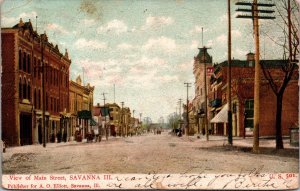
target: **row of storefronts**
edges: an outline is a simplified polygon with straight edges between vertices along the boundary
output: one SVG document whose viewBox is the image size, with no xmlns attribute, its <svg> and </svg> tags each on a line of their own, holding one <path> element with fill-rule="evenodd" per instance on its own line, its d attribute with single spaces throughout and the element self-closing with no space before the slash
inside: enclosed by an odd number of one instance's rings
<svg viewBox="0 0 300 191">
<path fill-rule="evenodd" d="M 69 81 L 71 60 L 68 55 L 67 49 L 63 55 L 57 46 L 49 42 L 46 34 L 39 34 L 34 30 L 30 21 L 24 23 L 21 18 L 19 23 L 11 28 L 2 28 L 1 33 L 2 40 L 1 44 L 2 56 L 2 98 L 1 103 L 2 121 L 2 139 L 8 145 L 22 145 L 37 144 L 45 142 L 55 142 L 68 141 L 74 138 L 74 134 L 77 128 L 81 127 L 83 136 L 87 133 L 89 125 L 88 123 L 92 117 L 93 97 L 94 87 L 82 84 L 79 76 L 75 81 Z M 88 111 L 90 114 L 89 120 L 80 114 L 83 111 Z"/>
<path fill-rule="evenodd" d="M 207 110 L 208 129 L 210 134 L 219 135 L 228 135 L 228 125 L 227 121 L 228 117 L 227 90 L 227 75 L 228 65 L 227 61 L 217 64 L 212 64 L 212 57 L 206 52 L 200 49 L 199 53 L 194 59 L 195 92 L 195 96 L 192 102 L 189 106 L 190 133 L 200 133 L 205 134 L 205 110 Z M 233 59 L 231 62 L 231 92 L 232 104 L 231 108 L 232 114 L 232 132 L 233 136 L 245 137 L 253 135 L 254 103 L 253 97 L 254 87 L 254 54 L 250 52 L 245 60 L 239 60 Z M 261 71 L 261 75 L 260 112 L 261 114 L 259 135 L 269 137 L 275 136 L 276 102 L 276 97 Z M 297 69 L 291 79 L 285 91 L 282 106 L 282 132 L 284 136 L 288 136 L 291 128 L 297 126 L 299 110 L 298 109 L 298 101 L 299 93 Z M 260 60 L 261 64 L 278 80 L 283 80 L 284 74 L 281 69 L 286 60 Z M 207 107 L 205 107 L 205 96 L 203 92 L 205 87 L 207 88 Z M 204 72 L 206 64 L 206 87 L 204 81 Z"/>
</svg>

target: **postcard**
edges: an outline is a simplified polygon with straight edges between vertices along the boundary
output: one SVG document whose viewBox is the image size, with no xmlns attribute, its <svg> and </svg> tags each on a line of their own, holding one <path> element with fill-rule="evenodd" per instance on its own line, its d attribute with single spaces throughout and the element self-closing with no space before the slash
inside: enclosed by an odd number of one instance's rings
<svg viewBox="0 0 300 191">
<path fill-rule="evenodd" d="M 71 0 L 52 1 L 40 0 L 3 0 L 1 5 L 1 111 L 2 189 L 15 190 L 144 190 L 154 189 L 175 190 L 286 190 L 299 189 L 299 0 L 266 1 L 262 0 L 210 0 L 150 0 Z"/>
</svg>

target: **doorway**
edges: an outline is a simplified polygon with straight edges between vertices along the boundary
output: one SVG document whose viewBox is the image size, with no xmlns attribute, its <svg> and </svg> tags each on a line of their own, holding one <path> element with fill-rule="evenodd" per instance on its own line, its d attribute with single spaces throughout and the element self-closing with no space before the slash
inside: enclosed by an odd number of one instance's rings
<svg viewBox="0 0 300 191">
<path fill-rule="evenodd" d="M 20 113 L 20 144 L 23 145 L 29 145 L 33 144 L 32 135 L 32 115 L 28 113 Z"/>
</svg>

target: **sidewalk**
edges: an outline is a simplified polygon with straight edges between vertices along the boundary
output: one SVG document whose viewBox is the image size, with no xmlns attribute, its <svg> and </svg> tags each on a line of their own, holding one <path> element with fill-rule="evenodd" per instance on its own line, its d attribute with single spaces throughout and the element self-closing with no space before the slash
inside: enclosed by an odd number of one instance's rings
<svg viewBox="0 0 300 191">
<path fill-rule="evenodd" d="M 228 137 L 226 136 L 209 135 L 209 139 L 208 143 L 206 140 L 206 136 L 201 134 L 200 138 L 197 138 L 198 135 L 191 136 L 187 136 L 183 135 L 184 136 L 180 137 L 182 140 L 196 142 L 207 143 L 207 146 L 214 146 L 218 145 L 219 146 L 223 146 L 228 145 Z M 242 147 L 251 147 L 252 149 L 253 143 L 253 137 L 245 137 L 247 138 L 239 137 L 233 137 L 233 146 Z M 259 140 L 259 146 L 262 148 L 275 148 L 276 146 L 276 142 L 275 138 L 267 138 L 261 137 Z M 288 149 L 299 150 L 299 146 L 294 146 L 290 145 L 290 139 L 288 138 L 283 138 L 284 149 Z"/>
</svg>

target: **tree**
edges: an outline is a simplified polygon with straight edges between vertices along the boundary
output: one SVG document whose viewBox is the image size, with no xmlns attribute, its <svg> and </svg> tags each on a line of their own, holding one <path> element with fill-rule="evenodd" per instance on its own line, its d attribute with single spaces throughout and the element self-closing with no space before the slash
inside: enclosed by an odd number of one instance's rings
<svg viewBox="0 0 300 191">
<path fill-rule="evenodd" d="M 176 113 L 172 113 L 174 114 L 170 114 L 168 117 L 168 128 L 175 129 L 177 129 L 180 122 L 180 116 Z"/>
<path fill-rule="evenodd" d="M 278 76 L 274 77 L 269 69 L 267 69 L 263 63 L 260 63 L 262 68 L 263 73 L 276 97 L 276 121 L 275 125 L 276 131 L 276 149 L 283 149 L 282 130 L 282 109 L 283 97 L 285 90 L 289 83 L 292 78 L 298 79 L 298 77 L 296 73 L 298 68 L 298 62 L 296 58 L 299 53 L 299 33 L 298 35 L 299 27 L 299 21 L 298 17 L 299 11 L 299 7 L 295 0 L 276 0 L 276 7 L 280 20 L 274 20 L 276 25 L 283 33 L 283 38 L 275 38 L 270 35 L 266 33 L 267 36 L 275 43 L 283 48 L 283 60 L 284 60 L 281 64 L 282 80 L 277 80 Z"/>
</svg>

